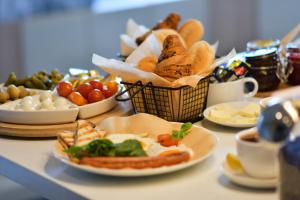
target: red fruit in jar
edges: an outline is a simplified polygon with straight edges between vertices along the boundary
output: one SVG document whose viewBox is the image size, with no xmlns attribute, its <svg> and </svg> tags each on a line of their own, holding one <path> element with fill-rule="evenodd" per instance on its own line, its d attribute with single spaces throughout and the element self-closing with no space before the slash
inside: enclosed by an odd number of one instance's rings
<svg viewBox="0 0 300 200">
<path fill-rule="evenodd" d="M 98 80 L 93 80 L 89 82 L 93 88 L 93 89 L 97 89 L 102 91 L 103 89 L 103 84 Z"/>
<path fill-rule="evenodd" d="M 59 84 L 58 82 L 57 88 L 56 88 L 59 95 L 63 97 L 66 97 L 72 92 L 73 88 L 71 83 L 69 82 L 60 82 Z"/>
<path fill-rule="evenodd" d="M 103 89 L 102 93 L 104 94 L 105 98 L 108 98 L 114 95 L 114 94 L 111 90 L 107 89 Z"/>
<path fill-rule="evenodd" d="M 102 100 L 106 98 L 105 97 L 101 91 L 102 90 L 96 89 L 92 90 L 88 95 L 88 102 L 91 103 L 97 102 Z"/>
<path fill-rule="evenodd" d="M 93 89 L 92 85 L 89 83 L 85 83 L 80 85 L 76 88 L 77 93 L 78 91 L 86 100 L 88 97 L 88 95 Z"/>
<path fill-rule="evenodd" d="M 80 106 L 84 105 L 88 103 L 86 99 L 78 92 L 72 92 L 68 97 L 69 100 L 75 104 L 79 106 Z"/>
<path fill-rule="evenodd" d="M 114 95 L 118 90 L 118 84 L 115 82 L 108 82 L 106 85 L 108 90 L 111 90 Z"/>
</svg>

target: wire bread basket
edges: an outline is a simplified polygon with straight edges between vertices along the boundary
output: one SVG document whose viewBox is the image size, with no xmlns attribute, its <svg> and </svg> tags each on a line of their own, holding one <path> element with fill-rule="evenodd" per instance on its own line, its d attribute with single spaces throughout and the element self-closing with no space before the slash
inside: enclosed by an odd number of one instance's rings
<svg viewBox="0 0 300 200">
<path fill-rule="evenodd" d="M 133 108 L 135 113 L 146 113 L 154 115 L 169 121 L 184 122 L 195 122 L 203 119 L 202 113 L 206 107 L 209 85 L 209 80 L 210 76 L 207 76 L 199 81 L 196 87 L 194 88 L 190 86 L 183 86 L 175 88 L 167 87 L 154 86 L 151 82 L 144 84 L 140 81 L 136 81 L 135 83 L 121 82 L 125 87 L 125 90 L 119 93 L 116 97 L 116 101 L 126 101 L 131 100 Z M 128 97 L 122 99 L 122 96 L 128 92 Z"/>
</svg>

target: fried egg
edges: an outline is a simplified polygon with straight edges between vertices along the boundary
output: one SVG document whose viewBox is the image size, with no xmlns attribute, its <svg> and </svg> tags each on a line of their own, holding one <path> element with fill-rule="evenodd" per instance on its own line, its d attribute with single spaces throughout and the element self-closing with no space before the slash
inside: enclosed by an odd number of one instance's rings
<svg viewBox="0 0 300 200">
<path fill-rule="evenodd" d="M 129 139 L 135 139 L 141 142 L 142 147 L 145 152 L 146 152 L 148 156 L 154 156 L 165 155 L 180 152 L 188 152 L 192 158 L 193 154 L 193 150 L 187 147 L 183 144 L 176 146 L 165 147 L 163 146 L 154 139 L 153 138 L 143 137 L 133 134 L 110 134 L 105 137 L 110 140 L 114 143 L 121 143 Z"/>
</svg>

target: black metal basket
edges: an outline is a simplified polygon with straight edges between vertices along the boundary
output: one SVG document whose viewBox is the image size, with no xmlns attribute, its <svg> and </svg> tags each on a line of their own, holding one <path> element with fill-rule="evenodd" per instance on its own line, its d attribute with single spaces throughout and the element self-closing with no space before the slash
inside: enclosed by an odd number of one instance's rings
<svg viewBox="0 0 300 200">
<path fill-rule="evenodd" d="M 183 86 L 176 88 L 154 86 L 151 82 L 144 84 L 140 81 L 134 82 L 136 83 L 120 82 L 127 88 L 116 96 L 116 101 L 126 101 L 131 100 L 133 107 L 135 113 L 148 113 L 170 121 L 185 122 L 194 122 L 203 119 L 202 113 L 206 107 L 208 91 L 209 87 L 209 76 L 200 80 L 195 88 L 188 86 Z M 126 93 L 130 96 L 126 98 L 121 97 Z"/>
</svg>

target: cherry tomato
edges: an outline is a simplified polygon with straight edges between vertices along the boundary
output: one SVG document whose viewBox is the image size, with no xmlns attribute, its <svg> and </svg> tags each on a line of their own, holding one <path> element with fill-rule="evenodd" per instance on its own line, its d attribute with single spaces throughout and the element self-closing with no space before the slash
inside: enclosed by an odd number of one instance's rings
<svg viewBox="0 0 300 200">
<path fill-rule="evenodd" d="M 88 103 L 86 99 L 78 92 L 72 92 L 68 97 L 69 100 L 75 104 L 79 106 L 80 106 L 84 105 Z"/>
<path fill-rule="evenodd" d="M 72 92 L 73 88 L 71 83 L 69 82 L 61 82 L 59 83 L 58 83 L 57 87 L 57 91 L 60 96 L 65 97 L 66 97 Z"/>
<path fill-rule="evenodd" d="M 111 90 L 114 95 L 118 90 L 118 84 L 115 82 L 108 82 L 106 85 L 108 90 Z"/>
<path fill-rule="evenodd" d="M 159 143 L 165 141 L 166 140 L 170 140 L 171 139 L 171 135 L 169 134 L 161 134 L 157 136 L 157 140 Z"/>
<path fill-rule="evenodd" d="M 172 139 L 168 140 L 167 140 L 161 143 L 159 143 L 163 146 L 168 147 L 173 146 L 177 146 L 179 142 L 179 140 L 175 139 L 170 138 Z"/>
<path fill-rule="evenodd" d="M 97 102 L 103 100 L 105 97 L 100 90 L 96 89 L 92 90 L 88 95 L 88 102 L 91 103 Z"/>
<path fill-rule="evenodd" d="M 89 82 L 95 90 L 96 89 L 97 89 L 102 91 L 103 89 L 103 84 L 98 80 L 93 80 Z"/>
<path fill-rule="evenodd" d="M 176 145 L 174 146 L 178 145 L 179 141 L 178 139 L 173 139 L 171 135 L 169 134 L 160 134 L 159 136 L 158 134 L 157 140 L 161 145 L 167 147 L 172 146 Z"/>
<path fill-rule="evenodd" d="M 87 99 L 88 97 L 88 95 L 93 89 L 92 85 L 89 83 L 85 83 L 80 85 L 76 88 L 76 92 L 79 92 L 83 97 Z"/>
<path fill-rule="evenodd" d="M 108 98 L 114 95 L 114 94 L 111 90 L 107 89 L 103 89 L 102 93 L 104 94 L 105 98 Z"/>
</svg>

